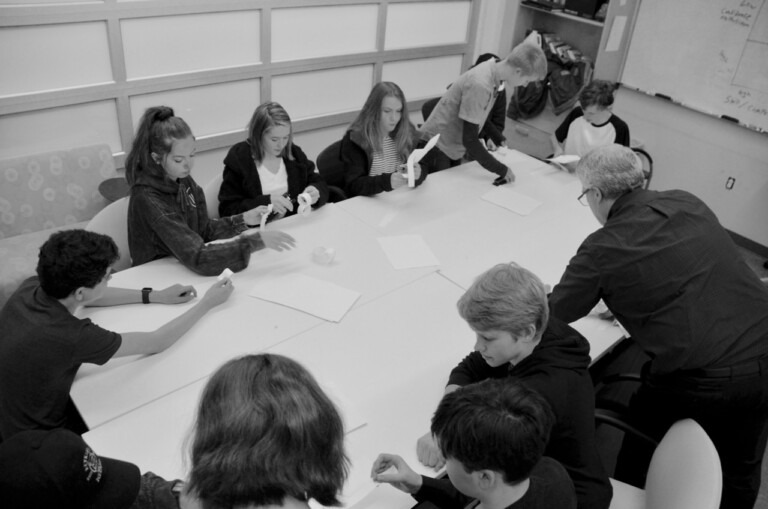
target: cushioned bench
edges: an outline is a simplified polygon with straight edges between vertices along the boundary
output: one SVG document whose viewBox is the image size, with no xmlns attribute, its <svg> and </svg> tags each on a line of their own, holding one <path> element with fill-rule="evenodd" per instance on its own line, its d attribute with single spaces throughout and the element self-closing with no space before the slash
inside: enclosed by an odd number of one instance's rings
<svg viewBox="0 0 768 509">
<path fill-rule="evenodd" d="M 0 266 L 0 308 L 23 280 L 35 273 L 39 248 L 54 231 L 70 228 L 84 228 L 92 217 L 107 205 L 108 201 L 98 192 L 98 186 L 103 180 L 117 176 L 110 147 L 104 144 L 0 160 Z"/>
</svg>

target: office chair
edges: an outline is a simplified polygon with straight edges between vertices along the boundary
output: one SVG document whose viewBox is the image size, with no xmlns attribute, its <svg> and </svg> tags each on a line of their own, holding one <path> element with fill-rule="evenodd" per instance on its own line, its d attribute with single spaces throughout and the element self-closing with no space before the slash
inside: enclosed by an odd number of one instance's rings
<svg viewBox="0 0 768 509">
<path fill-rule="evenodd" d="M 123 197 L 112 203 L 100 211 L 90 220 L 85 229 L 91 231 L 107 235 L 111 237 L 117 245 L 119 252 L 119 258 L 112 267 L 115 272 L 131 267 L 131 259 L 128 241 L 127 221 L 129 197 Z"/>
<path fill-rule="evenodd" d="M 641 161 L 643 170 L 645 175 L 644 185 L 644 189 L 648 189 L 653 175 L 653 160 L 649 153 L 643 149 L 639 148 L 633 148 L 632 150 L 637 154 Z"/>
<path fill-rule="evenodd" d="M 428 100 L 423 104 L 421 109 L 422 113 L 423 120 L 426 122 L 429 116 L 440 99 L 442 97 L 437 97 Z"/>
<path fill-rule="evenodd" d="M 220 217 L 219 210 L 219 203 L 218 196 L 221 185 L 223 181 L 223 173 L 213 178 L 203 189 L 206 200 L 206 202 L 208 217 L 212 219 L 217 219 Z"/>
<path fill-rule="evenodd" d="M 344 166 L 340 156 L 340 152 L 341 140 L 338 140 L 321 151 L 317 158 L 317 169 L 327 184 L 329 192 L 329 202 L 339 202 L 347 199 L 346 188 L 346 183 L 344 173 Z"/>
<path fill-rule="evenodd" d="M 611 478 L 614 493 L 610 509 L 718 509 L 722 493 L 722 470 L 719 456 L 714 445 L 702 427 L 692 419 L 683 419 L 672 425 L 654 451 L 649 467 L 645 489 L 636 488 Z"/>
</svg>

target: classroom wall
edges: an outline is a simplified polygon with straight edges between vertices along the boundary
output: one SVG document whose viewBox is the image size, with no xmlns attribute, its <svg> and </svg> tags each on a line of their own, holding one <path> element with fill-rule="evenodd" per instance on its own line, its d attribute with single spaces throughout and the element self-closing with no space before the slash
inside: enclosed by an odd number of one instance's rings
<svg viewBox="0 0 768 509">
<path fill-rule="evenodd" d="M 691 192 L 705 201 L 713 210 L 726 228 L 758 245 L 752 246 L 768 253 L 768 134 L 754 131 L 628 88 L 620 88 L 613 111 L 628 123 L 633 139 L 640 139 L 654 159 L 654 176 L 650 188 L 660 190 L 677 188 Z M 519 8 L 519 1 L 509 1 L 494 23 L 499 36 L 497 51 L 501 55 L 509 51 L 516 36 L 509 31 L 514 27 Z M 735 180 L 732 189 L 725 189 L 729 176 Z"/>
<path fill-rule="evenodd" d="M 620 88 L 614 106 L 614 112 L 628 123 L 633 138 L 640 138 L 654 159 L 654 175 L 651 189 L 683 189 L 696 195 L 710 206 L 726 228 L 763 246 L 768 246 L 768 134 L 757 132 L 631 89 Z M 735 180 L 730 191 L 726 186 L 729 177 Z"/>
<path fill-rule="evenodd" d="M 168 104 L 189 123 L 198 140 L 198 155 L 195 174 L 202 186 L 219 171 L 226 148 L 245 137 L 245 127 L 253 110 L 261 101 L 279 100 L 292 116 L 297 143 L 312 157 L 340 136 L 362 105 L 372 85 L 381 80 L 395 81 L 403 88 L 414 112 L 424 100 L 440 94 L 474 59 L 482 0 L 184 0 L 104 1 L 80 3 L 64 0 L 0 0 L 0 148 L 0 159 L 96 143 L 108 143 L 120 168 L 142 111 L 149 105 Z"/>
</svg>

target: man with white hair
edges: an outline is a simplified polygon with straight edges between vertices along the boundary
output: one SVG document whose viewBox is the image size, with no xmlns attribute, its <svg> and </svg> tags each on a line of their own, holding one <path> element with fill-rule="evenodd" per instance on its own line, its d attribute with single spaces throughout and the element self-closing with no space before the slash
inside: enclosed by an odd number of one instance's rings
<svg viewBox="0 0 768 509">
<path fill-rule="evenodd" d="M 642 383 L 630 401 L 630 415 L 634 423 L 653 437 L 661 438 L 673 422 L 683 418 L 693 418 L 707 431 L 718 451 L 725 476 L 721 508 L 752 508 L 759 490 L 761 463 L 768 435 L 768 291 L 742 259 L 727 231 L 703 202 L 686 191 L 674 190 L 658 192 L 642 189 L 643 172 L 633 150 L 615 144 L 594 149 L 579 161 L 576 171 L 583 187 L 579 201 L 588 206 L 603 226 L 584 240 L 550 297 L 551 314 L 569 323 L 583 317 L 602 299 L 634 341 L 651 359 L 642 369 Z M 642 483 L 652 451 L 641 451 L 626 439 L 619 457 L 617 476 L 636 470 L 627 480 Z"/>
</svg>

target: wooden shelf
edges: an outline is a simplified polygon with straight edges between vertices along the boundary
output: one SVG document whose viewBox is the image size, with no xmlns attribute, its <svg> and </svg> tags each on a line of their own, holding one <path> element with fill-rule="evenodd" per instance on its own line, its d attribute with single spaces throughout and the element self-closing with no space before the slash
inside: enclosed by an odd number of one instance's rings
<svg viewBox="0 0 768 509">
<path fill-rule="evenodd" d="M 551 10 L 524 3 L 521 3 L 520 6 L 531 10 L 548 14 L 557 17 L 559 17 L 586 24 L 602 28 L 605 24 L 602 22 L 566 13 L 560 10 Z"/>
</svg>

